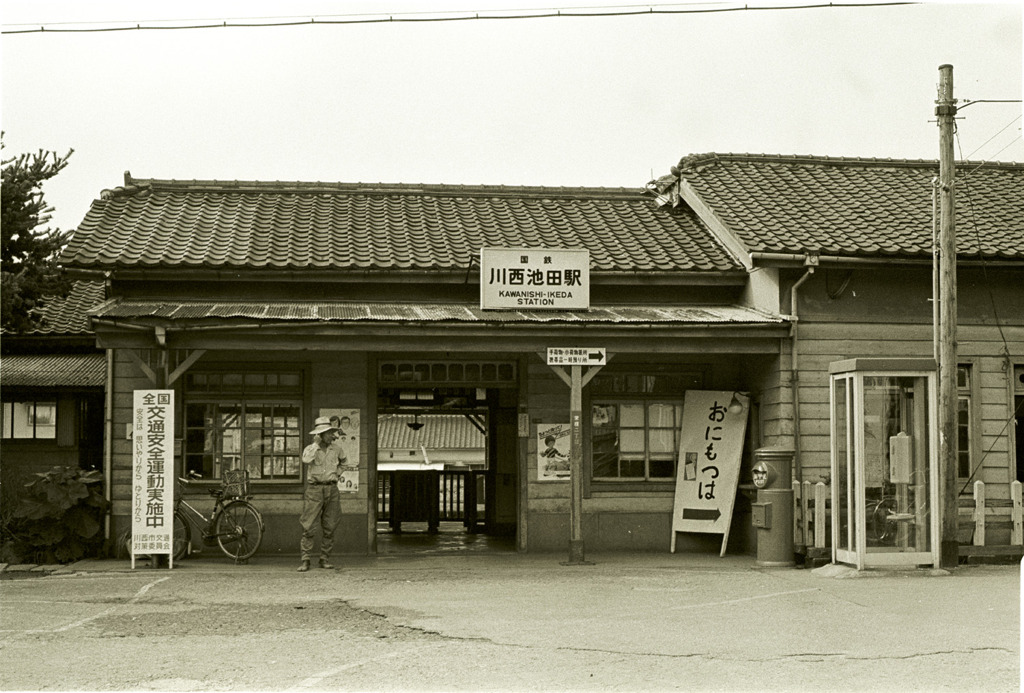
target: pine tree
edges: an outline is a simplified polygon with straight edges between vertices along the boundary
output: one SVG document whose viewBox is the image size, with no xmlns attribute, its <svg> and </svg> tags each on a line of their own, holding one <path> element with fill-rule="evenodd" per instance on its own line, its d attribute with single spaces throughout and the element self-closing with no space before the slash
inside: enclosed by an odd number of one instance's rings
<svg viewBox="0 0 1024 693">
<path fill-rule="evenodd" d="M 66 297 L 73 283 L 57 264 L 58 256 L 72 233 L 45 228 L 53 208 L 45 203 L 42 185 L 65 168 L 73 150 L 62 157 L 40 149 L 36 154 L 25 154 L 2 160 L 2 184 L 0 190 L 2 249 L 0 256 L 0 303 L 2 307 L 2 328 L 6 331 L 25 332 L 41 325 L 40 310 L 47 300 Z"/>
</svg>

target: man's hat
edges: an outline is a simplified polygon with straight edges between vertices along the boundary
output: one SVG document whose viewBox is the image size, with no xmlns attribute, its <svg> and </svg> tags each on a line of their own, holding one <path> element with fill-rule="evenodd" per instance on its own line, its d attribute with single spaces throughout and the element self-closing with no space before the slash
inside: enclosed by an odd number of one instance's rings
<svg viewBox="0 0 1024 693">
<path fill-rule="evenodd" d="M 331 423 L 329 417 L 319 417 L 315 419 L 314 428 L 309 432 L 312 434 L 319 434 L 329 430 L 337 430 Z"/>
</svg>

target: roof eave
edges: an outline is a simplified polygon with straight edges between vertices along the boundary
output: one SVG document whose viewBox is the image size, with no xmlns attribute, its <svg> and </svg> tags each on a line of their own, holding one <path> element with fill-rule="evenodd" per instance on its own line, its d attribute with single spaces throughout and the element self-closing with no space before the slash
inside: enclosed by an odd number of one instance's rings
<svg viewBox="0 0 1024 693">
<path fill-rule="evenodd" d="M 202 281 L 234 282 L 269 281 L 288 283 L 326 282 L 348 284 L 415 284 L 422 283 L 454 285 L 479 284 L 478 270 L 450 269 L 319 269 L 295 268 L 224 268 L 122 267 L 108 270 L 112 281 L 170 281 L 179 282 Z M 742 286 L 747 280 L 747 270 L 738 268 L 729 270 L 681 270 L 677 271 L 625 270 L 611 271 L 591 270 L 590 277 L 592 285 L 721 285 Z"/>
<path fill-rule="evenodd" d="M 822 265 L 849 266 L 867 266 L 886 267 L 894 265 L 911 266 L 931 266 L 935 260 L 930 256 L 916 255 L 839 255 L 821 254 L 809 251 L 801 252 L 776 252 L 756 251 L 749 254 L 754 267 L 768 267 L 791 268 Z M 1024 258 L 1010 258 L 998 256 L 980 256 L 960 254 L 957 261 L 957 266 L 982 266 L 1017 267 L 1024 266 Z"/>
</svg>

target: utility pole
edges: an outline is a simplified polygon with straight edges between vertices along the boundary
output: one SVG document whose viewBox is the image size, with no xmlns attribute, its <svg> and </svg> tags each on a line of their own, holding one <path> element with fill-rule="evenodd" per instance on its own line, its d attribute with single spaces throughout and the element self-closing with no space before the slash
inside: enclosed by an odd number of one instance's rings
<svg viewBox="0 0 1024 693">
<path fill-rule="evenodd" d="M 939 257 L 939 412 L 939 492 L 941 511 L 940 566 L 947 569 L 956 567 L 958 560 L 958 502 L 956 486 L 957 478 L 957 302 L 955 208 L 954 118 L 957 111 L 956 100 L 953 96 L 953 66 L 946 64 L 939 67 L 939 82 L 935 113 L 937 117 L 940 137 L 939 182 L 940 206 L 940 222 L 938 243 Z"/>
</svg>

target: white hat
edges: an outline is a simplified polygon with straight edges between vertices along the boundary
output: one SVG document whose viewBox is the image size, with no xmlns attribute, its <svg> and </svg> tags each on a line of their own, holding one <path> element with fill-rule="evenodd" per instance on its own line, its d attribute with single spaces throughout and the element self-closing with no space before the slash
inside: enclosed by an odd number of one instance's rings
<svg viewBox="0 0 1024 693">
<path fill-rule="evenodd" d="M 319 434 L 329 430 L 336 430 L 336 427 L 332 425 L 328 417 L 317 417 L 314 422 L 314 429 L 309 432 L 312 434 Z"/>
</svg>

